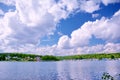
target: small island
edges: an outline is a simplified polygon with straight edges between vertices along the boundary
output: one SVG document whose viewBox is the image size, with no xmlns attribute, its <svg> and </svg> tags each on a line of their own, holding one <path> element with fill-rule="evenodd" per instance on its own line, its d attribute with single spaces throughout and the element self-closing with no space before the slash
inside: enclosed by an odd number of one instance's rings
<svg viewBox="0 0 120 80">
<path fill-rule="evenodd" d="M 53 61 L 68 60 L 75 60 L 90 59 L 96 59 L 100 60 L 105 59 L 119 59 L 120 57 L 120 53 L 108 53 L 94 54 L 84 54 L 78 55 L 64 56 L 60 56 L 46 55 L 42 56 L 44 55 L 27 54 L 21 53 L 0 53 L 0 61 Z"/>
</svg>

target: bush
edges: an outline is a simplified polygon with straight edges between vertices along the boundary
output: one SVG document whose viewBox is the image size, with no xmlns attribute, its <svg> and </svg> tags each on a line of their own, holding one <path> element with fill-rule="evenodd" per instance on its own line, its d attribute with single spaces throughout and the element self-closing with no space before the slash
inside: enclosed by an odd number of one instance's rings
<svg viewBox="0 0 120 80">
<path fill-rule="evenodd" d="M 112 54 L 111 57 L 111 59 L 114 59 L 115 58 Z"/>
<path fill-rule="evenodd" d="M 104 72 L 102 76 L 102 80 L 114 80 L 114 78 L 108 73 Z"/>
<path fill-rule="evenodd" d="M 58 58 L 54 56 L 46 55 L 47 56 L 43 56 L 42 55 L 41 60 L 48 61 L 58 61 L 59 59 Z"/>
<path fill-rule="evenodd" d="M 5 59 L 5 55 L 0 55 L 0 61 L 4 61 Z"/>
</svg>

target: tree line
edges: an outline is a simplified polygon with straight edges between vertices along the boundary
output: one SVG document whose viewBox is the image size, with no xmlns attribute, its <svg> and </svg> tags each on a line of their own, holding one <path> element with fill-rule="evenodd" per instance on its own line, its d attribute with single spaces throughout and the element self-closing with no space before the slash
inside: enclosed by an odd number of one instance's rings
<svg viewBox="0 0 120 80">
<path fill-rule="evenodd" d="M 76 55 L 64 56 L 60 56 L 46 55 L 42 56 L 44 55 L 27 54 L 19 53 L 0 53 L 0 61 L 52 61 L 67 60 L 74 60 L 89 59 L 98 59 L 99 60 L 107 58 L 108 59 L 116 59 L 120 58 L 120 53 L 111 53 L 107 54 L 103 53 L 99 54 L 88 54 Z"/>
</svg>

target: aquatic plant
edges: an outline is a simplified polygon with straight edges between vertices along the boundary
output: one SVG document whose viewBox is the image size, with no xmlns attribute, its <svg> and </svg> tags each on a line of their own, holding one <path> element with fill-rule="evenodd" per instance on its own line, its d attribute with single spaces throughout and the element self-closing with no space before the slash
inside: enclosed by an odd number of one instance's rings
<svg viewBox="0 0 120 80">
<path fill-rule="evenodd" d="M 104 72 L 102 76 L 102 80 L 114 80 L 114 79 L 109 73 L 105 72 Z"/>
</svg>

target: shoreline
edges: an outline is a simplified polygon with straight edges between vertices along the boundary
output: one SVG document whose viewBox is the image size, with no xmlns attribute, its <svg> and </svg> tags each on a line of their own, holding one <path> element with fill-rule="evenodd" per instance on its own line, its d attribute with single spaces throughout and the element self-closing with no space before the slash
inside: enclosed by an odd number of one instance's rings
<svg viewBox="0 0 120 80">
<path fill-rule="evenodd" d="M 42 55 L 29 54 L 17 53 L 1 53 L 0 56 L 0 61 L 9 61 L 13 62 L 11 61 L 15 62 L 13 61 L 24 62 L 29 62 L 30 61 L 35 62 L 39 62 L 43 61 L 41 62 L 46 61 L 55 61 L 70 60 L 120 60 L 120 53 L 115 53 L 103 54 L 105 53 L 99 54 L 90 54 L 76 55 L 64 56 L 60 56 L 46 55 L 42 56 Z"/>
</svg>

